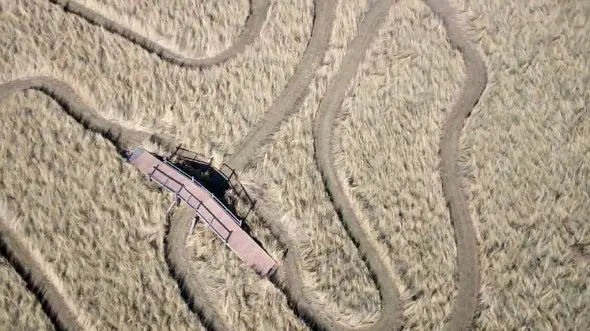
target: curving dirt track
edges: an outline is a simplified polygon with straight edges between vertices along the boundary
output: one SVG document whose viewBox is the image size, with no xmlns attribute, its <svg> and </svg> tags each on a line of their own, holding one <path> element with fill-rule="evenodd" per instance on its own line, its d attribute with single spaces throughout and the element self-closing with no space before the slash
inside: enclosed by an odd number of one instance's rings
<svg viewBox="0 0 590 331">
<path fill-rule="evenodd" d="M 354 77 L 368 47 L 387 17 L 389 10 L 394 1 L 383 0 L 374 4 L 359 28 L 356 36 L 349 48 L 337 74 L 333 79 L 318 107 L 314 125 L 314 141 L 315 157 L 327 191 L 349 234 L 353 239 L 369 269 L 373 275 L 381 293 L 382 306 L 381 319 L 370 328 L 377 330 L 390 329 L 394 330 L 401 328 L 399 293 L 386 268 L 378 256 L 377 252 L 361 228 L 360 224 L 338 179 L 333 163 L 331 149 L 332 132 L 337 113 L 345 97 L 348 85 Z"/>
<path fill-rule="evenodd" d="M 356 244 L 374 276 L 381 292 L 382 306 L 381 317 L 375 324 L 362 328 L 349 328 L 331 323 L 305 295 L 298 266 L 296 245 L 292 244 L 289 236 L 271 222 L 267 222 L 276 236 L 289 247 L 283 266 L 279 268 L 277 275 L 279 286 L 286 284 L 288 294 L 302 313 L 316 325 L 323 329 L 354 330 L 365 329 L 372 330 L 397 329 L 401 327 L 399 294 L 386 269 L 376 252 L 360 228 L 348 201 L 337 181 L 334 169 L 323 161 L 328 161 L 331 130 L 335 116 L 345 96 L 348 84 L 355 75 L 366 51 L 385 20 L 394 1 L 390 0 L 382 0 L 373 4 L 363 20 L 354 39 L 348 49 L 337 74 L 333 79 L 319 106 L 314 135 L 320 148 L 316 144 L 316 157 L 322 171 L 327 169 L 333 177 L 325 180 L 327 189 L 331 194 L 335 208 L 339 211 L 346 228 Z M 280 97 L 278 106 L 273 105 L 260 127 L 249 138 L 254 140 L 245 140 L 228 162 L 237 169 L 243 169 L 254 152 L 263 142 L 264 138 L 273 132 L 279 122 L 288 114 Z M 273 219 L 271 212 L 263 207 L 259 208 L 259 213 L 265 220 Z M 299 104 L 286 104 L 294 109 Z M 316 15 L 313 37 L 315 37 L 315 23 L 319 20 Z M 301 99 L 289 98 L 296 102 Z"/>
<path fill-rule="evenodd" d="M 452 330 L 463 330 L 472 328 L 480 286 L 480 275 L 477 243 L 473 224 L 468 207 L 468 203 L 462 188 L 463 187 L 458 165 L 459 153 L 459 140 L 465 119 L 469 116 L 482 94 L 487 84 L 487 75 L 485 63 L 480 55 L 471 43 L 465 32 L 458 23 L 456 10 L 446 1 L 425 0 L 428 5 L 442 20 L 451 42 L 461 51 L 466 68 L 467 76 L 462 89 L 460 97 L 453 107 L 450 116 L 444 126 L 440 149 L 441 159 L 441 174 L 443 191 L 447 200 L 455 233 L 457 249 L 458 283 L 458 293 L 454 303 L 448 328 Z"/>
<path fill-rule="evenodd" d="M 159 144 L 168 149 L 173 148 L 172 140 L 163 136 L 125 128 L 118 124 L 110 122 L 101 116 L 85 103 L 70 86 L 63 82 L 53 78 L 44 76 L 40 76 L 14 80 L 0 85 L 0 102 L 10 95 L 29 89 L 36 89 L 46 94 L 54 99 L 63 107 L 66 112 L 80 123 L 87 129 L 101 134 L 111 141 L 121 150 L 134 146 L 147 139 L 151 141 Z"/>
<path fill-rule="evenodd" d="M 209 329 L 214 330 L 229 330 L 222 317 L 209 305 L 203 302 L 203 289 L 207 287 L 200 284 L 198 275 L 191 266 L 188 259 L 185 254 L 185 250 L 186 239 L 191 227 L 191 220 L 194 216 L 194 211 L 183 205 L 173 209 L 169 218 L 169 225 L 168 232 L 166 236 L 166 258 L 171 266 L 174 266 L 173 271 L 175 277 L 179 283 L 186 300 L 193 311 L 197 312 L 203 325 Z"/>
<path fill-rule="evenodd" d="M 479 271 L 477 246 L 472 221 L 469 214 L 467 201 L 462 190 L 462 183 L 457 165 L 459 136 L 465 120 L 479 99 L 485 88 L 487 81 L 485 65 L 481 57 L 470 43 L 466 34 L 457 23 L 456 12 L 447 1 L 426 0 L 427 5 L 442 19 L 450 40 L 461 50 L 467 69 L 467 78 L 459 99 L 454 106 L 450 117 L 444 127 L 441 142 L 441 173 L 443 189 L 448 203 L 456 233 L 459 287 L 459 292 L 455 300 L 448 327 L 451 330 L 462 330 L 471 328 L 477 304 L 477 298 L 479 291 Z M 327 190 L 347 229 L 355 241 L 375 276 L 382 294 L 383 310 L 391 315 L 385 322 L 383 318 L 373 327 L 377 329 L 398 328 L 402 325 L 399 317 L 393 314 L 399 310 L 399 303 L 395 301 L 398 296 L 397 290 L 390 280 L 387 270 L 377 256 L 376 250 L 372 246 L 361 229 L 355 214 L 338 179 L 331 149 L 332 134 L 337 114 L 345 95 L 347 85 L 353 77 L 360 59 L 345 59 L 339 72 L 321 102 L 315 119 L 314 136 L 314 144 L 317 162 Z"/>
<path fill-rule="evenodd" d="M 295 72 L 284 89 L 266 113 L 256 128 L 249 133 L 236 148 L 228 163 L 235 169 L 244 169 L 257 149 L 264 144 L 266 138 L 275 131 L 280 122 L 299 108 L 308 92 L 310 83 L 327 49 L 335 14 L 335 5 L 329 1 L 323 0 L 315 0 L 315 8 L 312 35 L 308 45 Z"/>
<path fill-rule="evenodd" d="M 185 56 L 165 47 L 135 31 L 134 31 L 118 22 L 116 22 L 75 1 L 65 0 L 49 0 L 52 2 L 59 5 L 67 11 L 76 14 L 92 23 L 100 26 L 112 32 L 120 35 L 132 41 L 141 47 L 160 56 L 162 58 L 174 64 L 189 67 L 199 67 L 214 66 L 222 63 L 232 58 L 236 55 L 240 53 L 257 38 L 265 22 L 270 4 L 270 0 L 251 0 L 251 4 L 250 13 L 240 36 L 232 45 L 231 47 L 212 57 L 206 58 L 195 58 Z"/>
<path fill-rule="evenodd" d="M 44 308 L 49 314 L 52 320 L 58 329 L 73 330 L 86 330 L 90 328 L 87 324 L 76 310 L 75 305 L 59 288 L 59 286 L 51 279 L 57 277 L 54 275 L 47 275 L 48 271 L 44 269 L 38 255 L 31 251 L 26 243 L 14 229 L 7 225 L 8 222 L 12 222 L 15 220 L 8 220 L 4 215 L 0 215 L 0 250 L 14 266 L 24 279 L 35 288 L 35 292 L 42 293 L 41 297 L 44 301 Z"/>
</svg>

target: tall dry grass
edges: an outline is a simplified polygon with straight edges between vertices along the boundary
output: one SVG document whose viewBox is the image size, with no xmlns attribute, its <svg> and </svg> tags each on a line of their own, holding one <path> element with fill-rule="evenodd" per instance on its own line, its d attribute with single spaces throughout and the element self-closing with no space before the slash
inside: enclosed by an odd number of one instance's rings
<svg viewBox="0 0 590 331">
<path fill-rule="evenodd" d="M 26 237 L 23 232 L 23 218 L 15 215 L 3 200 L 0 204 L 0 215 L 1 219 L 0 226 L 1 243 L 4 255 L 12 264 L 15 269 L 27 283 L 28 288 L 36 294 L 39 301 L 43 303 L 44 310 L 54 323 L 57 329 L 80 330 L 85 330 L 93 328 L 90 321 L 66 292 L 63 282 L 47 262 L 39 251 Z"/>
<path fill-rule="evenodd" d="M 490 84 L 476 108 L 465 130 L 462 143 L 470 159 L 474 182 L 472 189 L 472 214 L 479 230 L 480 252 L 483 278 L 477 327 L 483 329 L 511 328 L 569 330 L 589 328 L 590 291 L 588 287 L 590 226 L 587 221 L 590 214 L 590 168 L 587 161 L 590 154 L 590 129 L 587 118 L 590 101 L 590 91 L 586 88 L 590 82 L 589 58 L 590 52 L 589 27 L 590 5 L 581 1 L 537 1 L 528 5 L 507 1 L 490 2 L 474 0 L 462 2 L 467 15 L 483 27 L 480 44 L 489 65 Z"/>
<path fill-rule="evenodd" d="M 196 227 L 193 235 L 188 238 L 187 247 L 187 257 L 190 264 L 210 294 L 210 301 L 212 306 L 231 329 L 240 330 L 302 330 L 307 329 L 305 325 L 291 309 L 284 294 L 267 279 L 263 279 L 258 276 L 247 266 L 240 261 L 231 250 L 227 249 L 215 234 L 201 222 Z M 271 254 L 277 258 L 282 255 Z"/>
<path fill-rule="evenodd" d="M 461 57 L 446 40 L 446 32 L 441 22 L 423 2 L 402 1 L 391 13 L 377 40 L 372 46 L 341 109 L 341 116 L 333 140 L 340 180 L 347 192 L 366 232 L 378 249 L 400 291 L 402 298 L 404 325 L 411 329 L 437 329 L 443 326 L 449 316 L 456 290 L 456 250 L 452 226 L 440 182 L 439 167 L 439 146 L 442 126 L 459 94 L 464 77 Z"/>
<path fill-rule="evenodd" d="M 213 56 L 230 47 L 240 35 L 250 11 L 250 1 L 246 0 L 232 1 L 221 1 L 209 0 L 196 2 L 183 0 L 165 2 L 150 0 L 131 1 L 99 0 L 78 0 L 77 2 L 87 7 L 92 8 L 117 22 L 123 22 L 127 26 L 138 32 L 153 36 L 151 39 L 159 39 L 183 54 L 194 56 L 199 58 Z"/>
<path fill-rule="evenodd" d="M 53 330 L 54 327 L 50 320 L 43 310 L 40 303 L 32 292 L 27 289 L 26 284 L 10 263 L 4 256 L 0 256 L 0 278 L 3 282 L 0 282 L 0 308 L 0 328 L 4 330 L 14 329 L 17 330 Z"/>
<path fill-rule="evenodd" d="M 143 178 L 130 166 L 123 163 L 113 146 L 96 134 L 86 131 L 72 119 L 52 100 L 38 92 L 27 92 L 8 98 L 0 106 L 3 119 L 0 123 L 0 154 L 3 161 L 0 168 L 2 198 L 13 197 L 7 204 L 10 209 L 21 215 L 20 234 L 42 257 L 46 264 L 44 268 L 52 270 L 62 283 L 64 295 L 74 301 L 77 309 L 89 320 L 88 324 L 98 329 L 113 328 L 162 328 L 185 329 L 199 326 L 199 322 L 179 296 L 177 283 L 170 277 L 163 255 L 162 240 L 165 224 L 164 216 L 166 201 L 158 192 L 146 190 Z"/>
</svg>

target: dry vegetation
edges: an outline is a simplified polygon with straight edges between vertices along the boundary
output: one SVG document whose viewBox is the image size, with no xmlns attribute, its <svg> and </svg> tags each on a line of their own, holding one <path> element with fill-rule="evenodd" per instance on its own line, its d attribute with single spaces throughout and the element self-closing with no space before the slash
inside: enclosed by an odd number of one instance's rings
<svg viewBox="0 0 590 331">
<path fill-rule="evenodd" d="M 56 274 L 62 284 L 63 294 L 75 303 L 75 308 L 88 319 L 88 323 L 98 329 L 117 328 L 123 325 L 136 329 L 149 327 L 183 329 L 200 323 L 187 309 L 178 293 L 177 284 L 170 276 L 163 258 L 161 238 L 164 228 L 166 203 L 157 192 L 146 190 L 141 176 L 129 165 L 123 165 L 112 145 L 96 134 L 85 130 L 75 121 L 64 113 L 60 106 L 39 92 L 24 92 L 10 97 L 2 102 L 1 142 L 0 151 L 6 161 L 0 167 L 2 191 L 5 197 L 14 197 L 7 204 L 9 209 L 22 216 L 18 235 L 33 246 L 43 258 L 42 269 Z"/>
<path fill-rule="evenodd" d="M 378 249 L 398 287 L 404 301 L 404 317 L 408 327 L 425 330 L 441 325 L 449 315 L 456 286 L 454 278 L 456 250 L 451 223 L 440 184 L 438 152 L 442 126 L 454 101 L 458 96 L 464 76 L 460 55 L 448 44 L 443 26 L 431 13 L 430 9 L 422 2 L 413 2 L 393 11 L 357 74 L 356 81 L 342 107 L 342 115 L 335 134 L 334 145 L 340 180 L 344 185 L 365 230 Z"/>
<path fill-rule="evenodd" d="M 555 2 L 539 1 L 525 7 L 509 1 L 490 2 L 477 0 L 467 2 L 467 11 L 483 29 L 480 42 L 489 67 L 490 83 L 474 112 L 464 133 L 463 144 L 468 153 L 473 175 L 471 211 L 478 227 L 482 273 L 482 287 L 477 326 L 483 329 L 512 328 L 578 330 L 589 329 L 590 291 L 588 277 L 590 270 L 590 170 L 588 163 L 590 152 L 590 128 L 588 119 L 590 100 L 590 39 L 590 4 L 583 1 L 561 1 L 557 7 Z"/>
<path fill-rule="evenodd" d="M 231 47 L 240 35 L 248 16 L 250 4 L 248 0 L 228 1 L 205 0 L 196 2 L 188 0 L 177 0 L 163 5 L 161 2 L 151 0 L 129 1 L 105 0 L 78 0 L 77 2 L 100 13 L 114 21 L 123 23 L 127 27 L 167 46 L 182 54 L 199 58 L 214 56 Z M 258 0 L 254 2 L 262 3 L 267 2 Z"/>
<path fill-rule="evenodd" d="M 272 142 L 260 148 L 254 167 L 243 174 L 245 181 L 253 184 L 248 187 L 259 198 L 264 198 L 273 210 L 273 222 L 279 221 L 293 243 L 289 249 L 298 251 L 297 258 L 300 270 L 304 292 L 309 293 L 309 300 L 322 307 L 327 317 L 335 321 L 341 321 L 351 325 L 373 321 L 378 317 L 380 300 L 378 293 L 362 260 L 339 220 L 324 189 L 320 176 L 315 165 L 312 133 L 313 125 L 313 116 L 330 79 L 341 64 L 346 48 L 354 36 L 352 32 L 332 35 L 330 42 L 330 47 L 310 87 L 310 91 L 300 110 L 287 120 L 272 137 Z M 338 16 L 344 18 L 335 22 L 333 29 L 339 32 L 354 28 L 365 16 L 357 14 L 367 9 L 339 5 Z"/>
<path fill-rule="evenodd" d="M 129 329 L 300 330 L 322 328 L 338 330 L 441 329 L 590 329 L 588 274 L 590 270 L 590 168 L 585 162 L 590 152 L 589 100 L 590 6 L 582 1 L 520 3 L 506 1 L 452 0 L 459 13 L 447 9 L 445 1 L 374 0 L 370 1 L 288 0 L 208 1 L 16 0 L 0 3 L 0 76 L 0 243 L 0 329 Z M 169 220 L 164 219 L 169 197 L 156 189 L 120 157 L 120 148 L 141 145 L 163 156 L 177 143 L 235 167 L 250 194 L 259 200 L 256 212 L 247 217 L 253 234 L 281 265 L 275 278 L 261 280 L 202 224 L 187 238 L 190 210 L 177 207 Z M 238 212 L 244 213 L 243 201 L 238 201 Z"/>
<path fill-rule="evenodd" d="M 216 315 L 218 324 L 225 325 L 222 329 L 249 330 L 304 330 L 305 326 L 289 308 L 286 297 L 266 279 L 261 279 L 239 260 L 231 250 L 225 249 L 217 236 L 203 224 L 199 224 L 196 228 L 194 233 L 188 240 L 184 249 L 186 258 L 185 263 L 192 268 L 191 277 L 198 276 L 201 287 L 197 289 L 198 295 L 206 294 L 208 301 Z M 181 216 L 176 216 L 184 223 L 177 241 L 181 242 L 188 231 L 190 218 L 179 212 Z"/>
<path fill-rule="evenodd" d="M 0 284 L 0 305 L 2 308 L 0 315 L 0 328 L 4 330 L 14 329 L 19 330 L 53 330 L 54 328 L 50 320 L 44 312 L 34 294 L 27 289 L 26 284 L 4 256 L 0 257 L 0 278 L 2 281 Z"/>
</svg>

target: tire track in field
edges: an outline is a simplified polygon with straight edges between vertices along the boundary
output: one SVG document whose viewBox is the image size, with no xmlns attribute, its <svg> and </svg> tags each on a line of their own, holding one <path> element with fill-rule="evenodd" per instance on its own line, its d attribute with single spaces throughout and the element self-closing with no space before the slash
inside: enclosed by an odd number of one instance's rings
<svg viewBox="0 0 590 331">
<path fill-rule="evenodd" d="M 203 293 L 206 288 L 199 280 L 198 274 L 191 266 L 190 262 L 185 253 L 186 238 L 190 231 L 191 221 L 195 216 L 195 212 L 186 206 L 176 206 L 168 218 L 168 230 L 165 238 L 165 242 L 166 259 L 170 266 L 174 266 L 172 272 L 179 283 L 183 297 L 193 311 L 197 313 L 202 324 L 209 330 L 231 330 L 224 322 L 222 316 L 212 307 L 203 302 L 207 300 L 199 299 L 198 293 Z"/>
<path fill-rule="evenodd" d="M 355 76 L 367 50 L 388 16 L 390 7 L 394 4 L 394 0 L 382 0 L 375 3 L 361 24 L 354 39 L 348 49 L 341 65 L 337 73 L 332 79 L 324 96 L 320 102 L 314 122 L 314 149 L 316 161 L 327 191 L 333 204 L 341 219 L 345 228 L 361 254 L 379 289 L 381 295 L 382 307 L 380 319 L 374 324 L 366 328 L 376 330 L 396 330 L 402 327 L 400 297 L 398 290 L 377 251 L 361 228 L 360 223 L 337 176 L 331 149 L 331 143 L 336 116 L 346 95 L 347 87 Z"/>
<path fill-rule="evenodd" d="M 318 306 L 306 297 L 298 263 L 298 249 L 283 228 L 271 221 L 266 222 L 275 236 L 289 248 L 282 265 L 278 268 L 272 282 L 287 295 L 290 304 L 297 314 L 302 316 L 308 326 L 325 330 L 392 330 L 401 328 L 399 294 L 382 262 L 377 257 L 376 250 L 371 246 L 355 220 L 340 212 L 343 221 L 348 232 L 357 246 L 374 277 L 381 293 L 382 307 L 380 319 L 375 323 L 366 327 L 353 328 L 337 323 L 331 322 Z M 356 36 L 350 45 L 338 70 L 320 104 L 318 114 L 339 109 L 344 97 L 348 83 L 354 77 L 366 51 L 387 17 L 394 0 L 382 0 L 373 4 L 358 28 Z M 289 115 L 299 107 L 307 90 L 301 88 L 293 91 L 297 96 L 287 95 L 294 104 L 282 105 L 283 100 L 281 96 L 267 114 L 259 128 L 242 143 L 228 163 L 233 167 L 242 170 L 246 167 L 255 150 L 264 143 L 265 138 L 272 133 L 283 118 Z M 257 210 L 259 215 L 266 220 L 278 218 L 263 204 L 259 203 Z M 335 208 L 340 211 L 343 205 L 351 208 L 345 196 L 343 200 L 333 200 Z M 328 40 L 330 31 L 325 32 L 328 36 L 318 36 L 315 32 L 319 14 L 316 8 L 316 15 L 312 36 Z M 302 79 L 292 86 L 301 86 Z"/>
<path fill-rule="evenodd" d="M 77 311 L 75 303 L 64 293 L 60 290 L 60 286 L 53 281 L 58 277 L 45 265 L 45 261 L 41 259 L 39 255 L 29 249 L 30 245 L 12 228 L 7 224 L 16 220 L 8 220 L 3 214 L 6 211 L 0 211 L 0 254 L 5 255 L 7 259 L 32 291 L 40 302 L 44 311 L 58 330 L 88 330 L 90 328 L 85 318 Z"/>
<path fill-rule="evenodd" d="M 255 129 L 248 134 L 236 148 L 228 163 L 235 169 L 244 169 L 247 165 L 256 151 L 277 128 L 281 121 L 299 109 L 309 91 L 309 86 L 327 50 L 335 17 L 336 5 L 328 0 L 314 0 L 314 18 L 311 38 L 299 63 L 295 72 L 282 92 L 275 100 Z"/>
<path fill-rule="evenodd" d="M 468 202 L 462 189 L 462 180 L 458 166 L 459 152 L 459 140 L 464 123 L 481 96 L 487 84 L 487 73 L 485 63 L 458 22 L 456 9 L 451 6 L 447 0 L 424 0 L 436 15 L 440 17 L 447 32 L 449 40 L 461 51 L 467 74 L 460 96 L 454 105 L 447 121 L 443 127 L 440 150 L 442 187 L 446 198 L 455 232 L 457 251 L 458 285 L 458 294 L 455 298 L 448 326 L 448 330 L 463 330 L 472 328 L 475 315 L 480 287 L 480 272 L 477 243 L 473 224 L 468 207 Z"/>
<path fill-rule="evenodd" d="M 0 103 L 6 98 L 16 93 L 31 89 L 37 90 L 44 93 L 59 103 L 67 114 L 72 117 L 87 129 L 100 134 L 113 143 L 113 144 L 123 156 L 129 148 L 137 146 L 147 139 L 159 145 L 168 150 L 173 150 L 176 145 L 168 138 L 155 134 L 125 128 L 102 117 L 82 100 L 72 88 L 64 82 L 50 77 L 38 76 L 14 80 L 0 84 Z M 26 270 L 25 280 L 31 279 L 32 286 L 41 290 L 40 295 L 46 300 L 52 312 L 55 312 L 57 320 L 64 324 L 67 329 L 78 330 L 71 310 L 64 303 L 63 294 L 47 278 L 38 262 L 32 258 L 32 252 L 21 244 L 25 239 L 21 238 L 14 232 L 7 232 L 6 227 L 0 222 L 0 244 L 6 245 L 14 258 L 10 259 L 16 270 Z M 165 248 L 167 261 L 173 262 L 169 265 L 172 275 L 179 285 L 182 295 L 184 289 L 185 281 L 182 277 L 186 275 L 184 266 L 174 262 L 185 261 L 184 255 L 178 251 L 176 242 L 171 242 L 170 238 L 166 238 L 166 242 L 172 246 Z M 192 294 L 187 304 L 191 310 L 200 317 L 204 316 L 202 312 L 195 308 L 208 306 L 200 301 L 208 300 Z M 172 224 L 170 234 L 176 238 L 175 228 Z M 62 326 L 56 325 L 57 329 Z"/>
<path fill-rule="evenodd" d="M 260 123 L 241 143 L 236 149 L 236 152 L 227 163 L 234 169 L 241 170 L 248 164 L 252 156 L 285 117 L 298 110 L 309 91 L 309 85 L 327 50 L 335 15 L 335 5 L 327 0 L 314 0 L 314 18 L 311 37 L 302 57 L 293 75 L 286 86 L 266 113 Z M 169 220 L 169 226 L 168 245 L 173 246 L 174 252 L 168 257 L 171 265 L 175 265 L 175 271 L 182 274 L 179 278 L 187 296 L 194 297 L 200 286 L 193 272 L 189 267 L 180 243 L 184 243 L 190 227 L 184 218 L 172 216 Z M 320 325 L 313 316 L 305 312 L 305 308 L 302 312 L 306 324 L 311 328 L 315 325 Z M 202 316 L 204 321 L 221 320 L 213 310 L 207 311 L 200 309 L 207 316 Z M 292 283 L 302 284 L 296 263 L 292 263 L 289 274 L 294 276 L 297 281 Z M 298 312 L 299 310 L 289 295 L 287 295 L 292 308 Z M 217 328 L 228 329 L 225 325 Z M 296 257 L 291 253 L 288 257 Z"/>
<path fill-rule="evenodd" d="M 49 0 L 60 6 L 67 12 L 73 13 L 96 25 L 121 36 L 133 42 L 148 51 L 156 54 L 163 59 L 179 66 L 194 67 L 199 67 L 214 66 L 222 63 L 234 57 L 240 53 L 258 37 L 266 19 L 270 4 L 270 0 L 251 0 L 250 12 L 240 35 L 236 41 L 228 48 L 215 56 L 206 58 L 196 58 L 183 55 L 176 51 L 161 45 L 138 32 L 131 29 L 118 22 L 114 21 L 92 9 L 87 7 L 80 3 L 70 0 Z"/>
</svg>

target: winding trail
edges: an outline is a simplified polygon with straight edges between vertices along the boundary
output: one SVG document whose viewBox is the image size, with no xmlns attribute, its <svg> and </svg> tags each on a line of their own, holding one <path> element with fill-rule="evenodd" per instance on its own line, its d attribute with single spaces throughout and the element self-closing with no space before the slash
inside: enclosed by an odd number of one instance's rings
<svg viewBox="0 0 590 331">
<path fill-rule="evenodd" d="M 331 149 L 331 143 L 336 116 L 346 95 L 347 87 L 355 76 L 368 48 L 384 23 L 394 2 L 393 0 L 382 0 L 375 3 L 368 13 L 359 28 L 356 36 L 349 47 L 337 74 L 332 80 L 318 108 L 314 123 L 314 141 L 315 157 L 327 191 L 348 233 L 357 246 L 362 257 L 374 278 L 380 291 L 382 304 L 381 317 L 379 321 L 367 328 L 375 330 L 396 330 L 402 326 L 399 292 L 377 251 L 365 234 L 346 194 L 338 178 Z"/>
<path fill-rule="evenodd" d="M 60 290 L 58 285 L 51 279 L 57 276 L 51 273 L 44 265 L 45 261 L 40 260 L 39 256 L 28 249 L 25 239 L 21 238 L 19 234 L 6 224 L 11 221 L 0 215 L 0 253 L 7 256 L 6 257 L 26 283 L 28 288 L 32 289 L 35 295 L 42 300 L 41 304 L 58 330 L 88 330 L 89 327 L 83 317 L 80 316 L 76 310 L 76 306 L 68 296 Z"/>
<path fill-rule="evenodd" d="M 187 235 L 190 231 L 191 221 L 195 216 L 195 212 L 184 205 L 173 208 L 171 214 L 168 219 L 169 225 L 168 232 L 165 238 L 166 244 L 165 243 L 166 258 L 170 266 L 174 266 L 172 272 L 179 283 L 181 288 L 182 296 L 194 312 L 197 312 L 201 322 L 208 330 L 231 330 L 224 322 L 224 319 L 212 306 L 207 304 L 198 295 L 202 296 L 206 287 L 199 280 L 198 273 L 191 267 L 191 263 L 186 256 L 186 247 L 185 249 Z M 204 297 L 212 297 L 209 293 Z"/>
<path fill-rule="evenodd" d="M 73 13 L 96 25 L 100 26 L 109 31 L 130 40 L 148 51 L 156 54 L 165 60 L 177 65 L 189 67 L 202 67 L 218 65 L 234 57 L 245 50 L 247 46 L 254 42 L 259 35 L 265 22 L 270 5 L 270 0 L 251 0 L 250 12 L 243 29 L 239 37 L 229 48 L 218 54 L 212 57 L 206 58 L 199 58 L 191 57 L 180 54 L 176 51 L 163 46 L 134 30 L 110 19 L 99 13 L 75 1 L 67 0 L 48 0 L 62 7 L 65 11 Z"/>
<path fill-rule="evenodd" d="M 487 84 L 487 73 L 485 63 L 479 53 L 471 43 L 466 33 L 458 23 L 456 10 L 449 4 L 448 0 L 424 0 L 433 12 L 441 18 L 446 29 L 449 39 L 461 52 L 466 68 L 466 78 L 459 98 L 453 106 L 451 113 L 444 126 L 440 147 L 442 188 L 447 200 L 452 222 L 454 227 L 457 250 L 458 284 L 458 294 L 454 302 L 448 327 L 449 330 L 470 330 L 473 326 L 480 286 L 480 270 L 477 243 L 473 224 L 468 207 L 468 202 L 462 189 L 462 180 L 457 162 L 459 158 L 459 140 L 464 123 L 479 100 Z"/>
<path fill-rule="evenodd" d="M 70 86 L 59 80 L 49 77 L 39 76 L 14 80 L 0 85 L 0 104 L 6 98 L 16 93 L 31 89 L 41 91 L 59 103 L 66 112 L 87 129 L 100 134 L 112 142 L 122 155 L 126 149 L 140 145 L 146 138 L 168 150 L 173 150 L 176 145 L 167 138 L 157 135 L 129 129 L 105 119 L 84 102 Z M 81 330 L 78 317 L 74 315 L 71 305 L 64 304 L 67 300 L 52 281 L 45 274 L 39 262 L 35 260 L 33 254 L 21 243 L 25 240 L 5 226 L 0 219 L 0 245 L 6 246 L 11 256 L 10 260 L 17 270 L 26 270 L 26 274 L 20 274 L 32 287 L 40 289 L 38 295 L 45 299 L 51 311 L 55 313 L 55 319 L 61 323 L 67 330 Z M 166 257 L 172 274 L 179 285 L 183 298 L 187 299 L 185 288 L 189 288 L 190 294 L 187 303 L 190 309 L 200 317 L 207 317 L 202 321 L 207 322 L 209 314 L 204 314 L 202 308 L 209 306 L 205 303 L 208 299 L 203 296 L 196 296 L 198 286 L 193 281 L 187 282 L 186 259 L 183 251 L 179 251 L 179 245 L 185 242 L 177 238 L 179 232 L 183 230 L 182 223 L 172 223 L 169 233 L 172 238 L 167 238 Z M 216 322 L 211 325 L 216 330 L 223 330 L 228 329 Z M 62 325 L 55 325 L 59 329 Z"/>
<path fill-rule="evenodd" d="M 237 147 L 228 162 L 235 169 L 244 169 L 256 151 L 277 128 L 281 121 L 298 110 L 309 92 L 309 86 L 327 50 L 335 17 L 336 6 L 329 0 L 315 0 L 314 17 L 312 35 L 308 45 L 297 67 L 295 72 L 282 92 L 267 111 L 255 129 L 251 130 Z"/>
<path fill-rule="evenodd" d="M 399 294 L 395 285 L 373 246 L 369 242 L 358 224 L 349 202 L 341 188 L 332 167 L 328 166 L 321 169 L 328 169 L 334 180 L 325 181 L 328 191 L 338 196 L 331 195 L 335 208 L 341 214 L 342 220 L 349 234 L 357 246 L 375 279 L 380 291 L 382 303 L 380 319 L 374 324 L 359 328 L 353 328 L 333 322 L 323 314 L 322 309 L 304 295 L 301 273 L 298 263 L 299 252 L 287 233 L 272 221 L 266 222 L 275 236 L 289 248 L 282 265 L 277 271 L 273 283 L 283 290 L 298 313 L 303 316 L 308 324 L 324 330 L 393 330 L 401 328 Z M 322 100 L 319 107 L 314 136 L 318 137 L 322 147 L 318 152 L 316 139 L 316 158 L 319 162 L 328 160 L 326 164 L 330 164 L 329 155 L 329 148 L 333 119 L 345 96 L 347 86 L 354 77 L 366 51 L 384 23 L 395 0 L 381 0 L 372 5 L 359 27 L 356 35 L 349 47 L 338 71 Z M 299 108 L 311 80 L 300 76 L 294 78 L 266 115 L 259 127 L 242 142 L 228 162 L 235 169 L 242 170 L 247 166 L 256 149 L 260 147 L 283 119 Z M 317 43 L 310 42 L 310 46 L 315 46 L 319 50 L 325 39 L 325 49 L 329 40 L 330 30 L 316 32 L 317 23 L 320 19 L 325 5 L 316 3 L 316 14 L 312 36 L 318 39 Z M 267 210 L 262 202 L 257 209 L 259 215 L 266 220 L 277 218 L 271 210 Z M 316 50 L 306 51 L 304 58 L 319 57 Z M 302 70 L 307 76 L 311 67 L 307 67 Z M 291 91 L 297 92 L 298 95 L 284 94 Z M 307 82 L 307 87 L 301 88 L 303 82 Z M 285 96 L 290 103 L 284 101 Z M 319 62 L 313 67 L 317 68 Z"/>
</svg>

